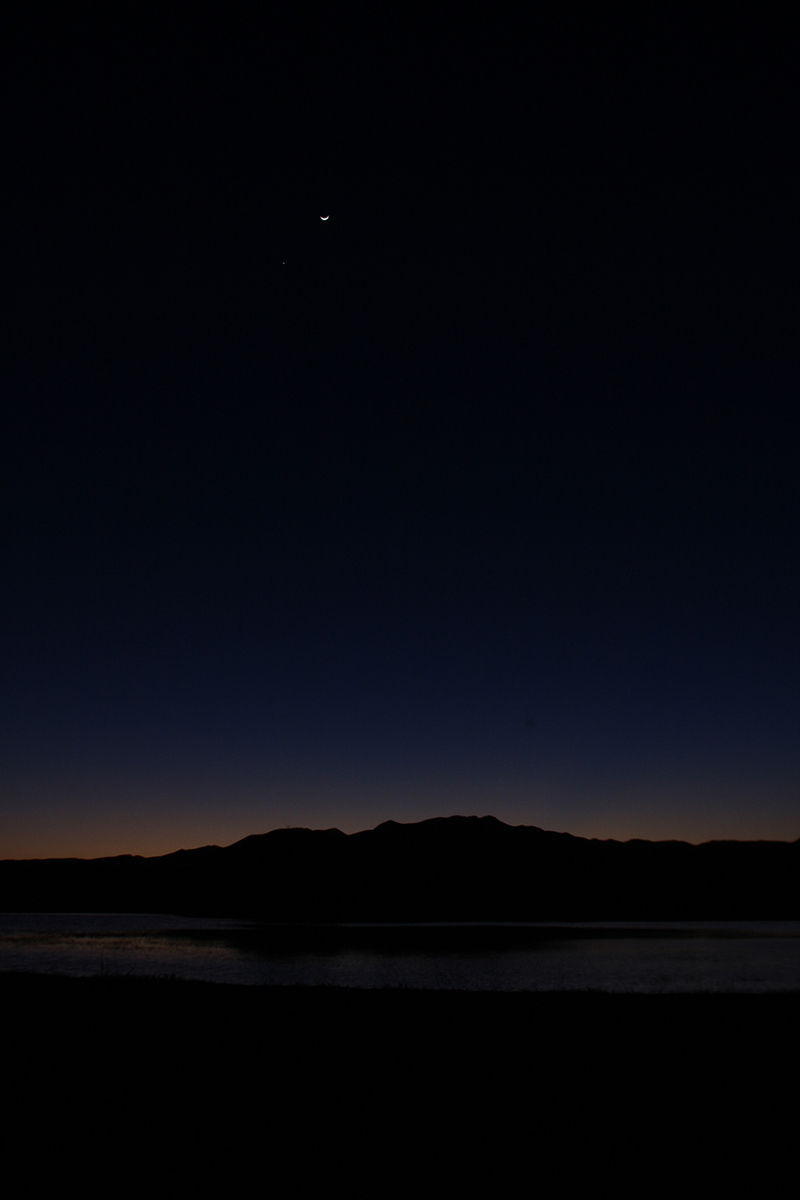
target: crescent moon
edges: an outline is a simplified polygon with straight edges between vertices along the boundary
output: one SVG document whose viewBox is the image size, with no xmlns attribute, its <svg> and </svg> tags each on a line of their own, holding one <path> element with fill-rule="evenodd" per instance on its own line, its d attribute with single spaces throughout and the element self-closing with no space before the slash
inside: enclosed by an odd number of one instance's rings
<svg viewBox="0 0 800 1200">
<path fill-rule="evenodd" d="M 325 221 L 329 220 L 329 215 L 325 216 L 321 216 L 320 219 L 323 221 Z"/>
</svg>

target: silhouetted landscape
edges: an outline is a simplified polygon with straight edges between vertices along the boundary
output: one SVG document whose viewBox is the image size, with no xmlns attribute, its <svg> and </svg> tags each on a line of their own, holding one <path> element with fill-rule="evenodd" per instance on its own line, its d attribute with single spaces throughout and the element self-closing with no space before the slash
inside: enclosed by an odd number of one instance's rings
<svg viewBox="0 0 800 1200">
<path fill-rule="evenodd" d="M 793 146 L 800 88 L 794 6 L 536 5 L 60 4 L 4 10 L 3 349 L 3 708 L 0 819 L 0 994 L 8 1193 L 242 1192 L 253 1184 L 283 1193 L 498 1198 L 531 1188 L 593 1196 L 778 1194 L 793 1175 L 800 951 L 800 739 L 800 479 L 796 433 L 800 178 Z"/>
<path fill-rule="evenodd" d="M 800 917 L 797 883 L 800 872 L 800 842 L 660 842 L 587 839 L 524 825 L 510 826 L 492 817 L 452 816 L 403 825 L 389 820 L 375 828 L 348 835 L 336 829 L 287 828 L 250 836 L 226 847 L 208 846 L 155 857 L 128 855 L 95 859 L 59 859 L 0 862 L 0 909 L 7 911 L 76 911 L 171 912 L 213 916 L 243 916 L 278 922 L 623 920 L 784 919 Z"/>
<path fill-rule="evenodd" d="M 574 1153 L 577 1128 L 588 1161 L 605 1163 L 621 1129 L 641 1147 L 699 1126 L 715 1133 L 755 1128 L 755 1099 L 768 1099 L 774 1070 L 792 1056 L 798 993 L 611 994 L 600 989 L 549 992 L 357 986 L 241 986 L 168 977 L 70 976 L 0 969 L 0 988 L 9 1029 L 8 1083 L 20 1113 L 39 1112 L 44 1079 L 66 1150 L 83 1136 L 84 1112 L 70 1091 L 78 1077 L 91 1095 L 91 1117 L 105 1144 L 116 1148 L 119 1130 L 142 1121 L 176 1145 L 194 1146 L 199 1131 L 208 1131 L 212 1150 L 201 1157 L 203 1175 L 226 1181 L 229 1157 L 240 1143 L 260 1145 L 266 1130 L 301 1162 L 310 1136 L 324 1177 L 357 1133 L 394 1161 L 409 1144 L 439 1162 L 453 1138 L 475 1128 L 480 1153 L 466 1155 L 470 1172 L 498 1170 L 493 1150 L 481 1159 L 481 1147 L 547 1145 L 559 1162 Z M 437 956 L 532 949 L 519 926 L 326 929 L 313 921 L 475 921 L 795 917 L 800 843 L 599 842 L 487 818 L 454 816 L 405 825 L 389 822 L 351 836 L 335 830 L 279 829 L 223 847 L 211 846 L 161 856 L 1 862 L 0 908 L 32 912 L 158 911 L 251 916 L 275 923 L 261 949 L 281 959 L 354 951 L 366 961 L 400 951 Z M 770 1117 L 771 1134 L 788 1138 L 788 1107 Z M 241 930 L 239 948 L 257 950 L 263 932 Z M 546 961 L 551 953 L 546 935 L 537 946 Z M 639 930 L 629 945 L 653 933 Z"/>
</svg>

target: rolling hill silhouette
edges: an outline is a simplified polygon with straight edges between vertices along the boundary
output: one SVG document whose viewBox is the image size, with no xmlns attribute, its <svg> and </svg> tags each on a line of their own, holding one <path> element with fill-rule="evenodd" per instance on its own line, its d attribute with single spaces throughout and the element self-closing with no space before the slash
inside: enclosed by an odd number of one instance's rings
<svg viewBox="0 0 800 1200">
<path fill-rule="evenodd" d="M 530 826 L 510 826 L 490 816 L 455 816 L 405 824 L 390 821 L 349 836 L 338 829 L 287 828 L 249 836 L 227 847 L 209 846 L 152 857 L 127 855 L 96 859 L 0 860 L 0 909 L 7 911 L 160 911 L 212 916 L 248 916 L 277 922 L 754 919 L 800 918 L 797 881 L 800 874 L 800 843 L 713 841 L 702 844 L 587 839 Z"/>
</svg>

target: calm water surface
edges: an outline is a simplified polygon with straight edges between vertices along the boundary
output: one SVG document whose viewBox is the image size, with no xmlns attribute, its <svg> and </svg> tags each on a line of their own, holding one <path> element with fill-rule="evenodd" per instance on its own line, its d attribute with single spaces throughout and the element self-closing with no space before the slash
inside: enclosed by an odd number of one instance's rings
<svg viewBox="0 0 800 1200">
<path fill-rule="evenodd" d="M 800 922 L 670 922 L 509 924 L 501 925 L 358 925 L 327 927 L 262 926 L 254 922 L 178 917 L 165 914 L 8 914 L 0 914 L 0 971 L 32 971 L 83 976 L 106 974 L 161 976 L 244 984 L 317 985 L 518 991 L 597 989 L 611 992 L 784 991 L 800 989 Z"/>
</svg>

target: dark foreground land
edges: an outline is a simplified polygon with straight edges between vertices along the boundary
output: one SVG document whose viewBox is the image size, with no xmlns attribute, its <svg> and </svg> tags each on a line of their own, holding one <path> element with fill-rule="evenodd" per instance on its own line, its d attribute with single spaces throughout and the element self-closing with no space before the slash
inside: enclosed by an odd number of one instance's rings
<svg viewBox="0 0 800 1200">
<path fill-rule="evenodd" d="M 511 1175 L 522 1168 L 550 1189 L 583 1182 L 610 1193 L 646 1191 L 670 1178 L 717 1189 L 725 1176 L 765 1188 L 794 1140 L 797 1065 L 796 1033 L 800 995 L 648 995 L 491 993 L 246 987 L 128 978 L 73 979 L 0 973 L 0 999 L 5 1025 L 4 1090 L 11 1098 L 20 1143 L 46 1167 L 53 1152 L 104 1163 L 97 1169 L 141 1176 L 170 1170 L 233 1190 L 245 1163 L 290 1173 L 295 1186 L 343 1179 L 351 1193 L 372 1194 L 424 1185 L 423 1191 L 449 1190 L 465 1179 L 498 1195 L 517 1190 Z"/>
</svg>

